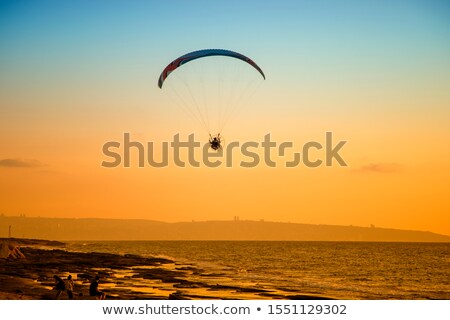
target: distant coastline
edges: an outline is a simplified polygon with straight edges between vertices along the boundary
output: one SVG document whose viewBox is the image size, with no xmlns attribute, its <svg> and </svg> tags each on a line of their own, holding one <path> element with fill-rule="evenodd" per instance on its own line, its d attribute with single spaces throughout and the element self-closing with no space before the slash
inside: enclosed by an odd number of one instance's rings
<svg viewBox="0 0 450 320">
<path fill-rule="evenodd" d="M 359 241 L 382 242 L 450 242 L 450 236 L 438 234 L 427 231 L 402 230 L 385 228 L 349 226 L 321 225 L 260 221 L 237 220 L 231 221 L 198 221 L 169 223 L 149 220 L 127 219 L 109 219 L 85 218 L 81 219 L 69 218 L 55 218 L 12 216 L 0 216 L 0 237 L 9 237 L 9 231 L 14 238 L 28 238 L 60 240 L 195 240 L 270 241 Z"/>
</svg>

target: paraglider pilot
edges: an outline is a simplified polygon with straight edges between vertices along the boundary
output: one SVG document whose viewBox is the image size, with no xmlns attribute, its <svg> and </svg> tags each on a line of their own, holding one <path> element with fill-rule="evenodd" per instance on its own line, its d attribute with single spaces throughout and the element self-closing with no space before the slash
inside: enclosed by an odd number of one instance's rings
<svg viewBox="0 0 450 320">
<path fill-rule="evenodd" d="M 210 145 L 213 150 L 218 150 L 222 148 L 221 144 L 220 133 L 217 136 L 213 137 L 210 134 L 210 138 L 209 141 Z"/>
</svg>

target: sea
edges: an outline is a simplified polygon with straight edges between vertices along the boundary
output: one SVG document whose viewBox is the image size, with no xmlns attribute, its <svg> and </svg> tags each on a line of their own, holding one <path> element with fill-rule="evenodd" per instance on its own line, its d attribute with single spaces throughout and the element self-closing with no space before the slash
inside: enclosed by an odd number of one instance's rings
<svg viewBox="0 0 450 320">
<path fill-rule="evenodd" d="M 120 254 L 134 254 L 146 257 L 163 257 L 176 261 L 178 266 L 189 266 L 201 269 L 214 276 L 211 281 L 222 285 L 237 284 L 248 287 L 252 286 L 289 294 L 307 294 L 340 299 L 450 299 L 450 243 L 321 242 L 268 241 L 84 241 L 68 242 L 67 249 L 71 251 L 86 252 L 102 252 Z"/>
</svg>

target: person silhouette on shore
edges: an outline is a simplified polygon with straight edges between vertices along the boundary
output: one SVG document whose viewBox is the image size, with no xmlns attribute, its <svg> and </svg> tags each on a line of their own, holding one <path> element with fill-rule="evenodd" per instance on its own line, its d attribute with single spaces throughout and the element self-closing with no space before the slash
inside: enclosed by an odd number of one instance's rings
<svg viewBox="0 0 450 320">
<path fill-rule="evenodd" d="M 54 289 L 58 291 L 57 292 L 55 298 L 56 299 L 58 299 L 62 292 L 63 291 L 65 290 L 65 286 L 64 282 L 59 276 L 55 275 L 54 274 L 55 284 Z"/>
<path fill-rule="evenodd" d="M 96 297 L 96 299 L 100 300 L 104 300 L 106 298 L 106 294 L 103 292 L 99 291 L 98 287 L 99 285 L 99 280 L 100 280 L 99 276 L 96 276 L 94 280 L 91 282 L 89 291 L 90 295 Z"/>
<path fill-rule="evenodd" d="M 65 282 L 65 287 L 67 295 L 69 300 L 72 300 L 73 298 L 73 287 L 74 285 L 71 274 L 67 278 L 67 280 Z"/>
</svg>

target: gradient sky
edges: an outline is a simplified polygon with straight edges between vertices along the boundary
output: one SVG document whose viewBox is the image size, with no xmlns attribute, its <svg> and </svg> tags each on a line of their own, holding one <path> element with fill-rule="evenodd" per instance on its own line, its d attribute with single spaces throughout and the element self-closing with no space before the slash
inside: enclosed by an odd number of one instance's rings
<svg viewBox="0 0 450 320">
<path fill-rule="evenodd" d="M 165 221 L 228 220 L 237 214 L 242 219 L 260 219 L 321 224 L 355 225 L 427 230 L 450 235 L 450 122 L 450 5 L 448 1 L 381 1 L 19 1 L 0 1 L 0 212 L 8 215 L 25 214 L 32 216 L 67 217 L 140 218 Z M 169 140 L 176 132 L 203 134 L 198 126 L 170 104 L 156 84 L 160 72 L 171 60 L 182 54 L 202 48 L 225 48 L 248 54 L 264 69 L 267 79 L 239 118 L 227 127 L 227 139 L 232 140 L 259 140 L 269 131 L 277 141 L 292 140 L 297 146 L 311 140 L 323 142 L 325 131 L 333 131 L 337 140 L 348 140 L 343 153 L 350 167 L 316 168 L 182 168 L 102 168 L 102 144 L 110 140 L 120 140 L 123 132 L 130 132 L 135 139 L 143 142 Z"/>
</svg>

